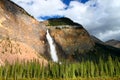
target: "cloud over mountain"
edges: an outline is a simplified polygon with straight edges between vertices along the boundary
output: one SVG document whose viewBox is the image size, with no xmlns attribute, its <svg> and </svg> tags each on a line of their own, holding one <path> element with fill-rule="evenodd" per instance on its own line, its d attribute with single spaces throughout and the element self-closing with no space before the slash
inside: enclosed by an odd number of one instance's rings
<svg viewBox="0 0 120 80">
<path fill-rule="evenodd" d="M 77 0 L 71 1 L 68 6 L 60 0 L 11 0 L 13 1 L 21 6 L 32 15 L 36 18 L 40 20 L 43 20 L 39 17 L 50 16 L 54 16 L 56 15 L 68 17 L 77 22 L 81 24 L 92 34 L 101 39 L 105 41 L 112 38 L 120 40 L 119 34 L 120 34 L 120 1 L 112 0 L 90 0 L 85 3 L 82 3 Z"/>
</svg>

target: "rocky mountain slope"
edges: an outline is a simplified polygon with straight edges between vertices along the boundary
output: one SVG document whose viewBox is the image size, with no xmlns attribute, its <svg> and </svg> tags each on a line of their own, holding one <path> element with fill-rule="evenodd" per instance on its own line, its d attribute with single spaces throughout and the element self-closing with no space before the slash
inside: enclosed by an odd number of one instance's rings
<svg viewBox="0 0 120 80">
<path fill-rule="evenodd" d="M 46 35 L 45 28 L 46 30 L 45 25 L 41 24 L 35 19 L 32 17 L 25 11 L 20 7 L 15 4 L 9 0 L 0 0 L 0 40 L 4 42 L 2 42 L 1 41 L 0 46 L 1 44 L 0 49 L 1 47 L 0 51 L 1 61 L 6 61 L 2 59 L 7 59 L 9 61 L 8 59 L 12 60 L 11 59 L 10 55 L 11 56 L 13 57 L 13 59 L 17 57 L 21 58 L 24 55 L 25 56 L 22 58 L 26 59 L 25 57 L 29 57 L 37 59 L 38 58 L 37 54 L 43 54 L 45 51 L 45 33 Z M 5 51 L 5 53 L 4 55 L 2 51 L 5 50 L 5 47 L 2 46 L 6 45 L 7 48 L 11 48 L 11 49 L 16 50 L 16 48 L 15 46 L 20 45 L 21 45 L 21 46 L 17 47 L 18 50 L 19 48 L 20 47 L 21 50 L 18 53 L 16 52 Z M 5 42 L 2 40 L 9 38 L 9 40 L 13 41 L 15 43 L 10 43 L 13 44 L 12 49 L 11 47 L 7 46 L 6 41 Z M 13 55 L 13 56 L 9 54 L 9 53 L 13 54 L 13 53 L 17 55 Z M 42 61 L 46 60 L 43 58 L 41 58 Z M 20 52 L 22 55 L 20 56 L 18 56 L 19 54 Z M 27 47 L 25 46 L 24 45 L 24 44 L 28 46 Z M 7 58 L 4 57 L 6 56 Z M 27 51 L 29 52 L 26 52 Z"/>
<path fill-rule="evenodd" d="M 93 42 L 103 44 L 105 43 L 96 37 L 92 35 L 91 36 L 91 38 L 95 41 Z"/>
<path fill-rule="evenodd" d="M 95 61 L 97 59 L 101 58 L 106 60 L 107 59 L 109 55 L 113 57 L 114 59 L 116 56 L 120 56 L 120 49 L 115 48 L 111 46 L 105 44 L 104 42 L 93 36 L 90 36 L 88 32 L 84 29 L 82 25 L 79 24 L 74 22 L 67 18 L 60 18 L 58 19 L 51 19 L 47 21 L 42 22 L 45 24 L 46 24 L 47 27 L 50 31 L 50 33 L 54 40 L 57 48 L 57 52 L 60 57 L 61 59 L 61 57 L 67 59 L 71 61 L 81 61 L 83 57 L 84 58 L 87 60 L 91 60 Z M 63 55 L 65 56 L 62 56 Z"/>
<path fill-rule="evenodd" d="M 53 38 L 56 45 L 58 55 L 60 56 L 58 57 L 64 56 L 62 57 L 68 56 L 68 54 L 72 55 L 76 52 L 82 53 L 87 52 L 93 48 L 94 47 L 94 43 L 91 39 L 87 31 L 79 24 L 75 23 L 69 19 L 68 18 L 64 18 L 53 20 L 52 19 L 44 22 L 39 22 L 36 20 L 26 12 L 23 9 L 12 2 L 8 0 L 1 0 L 0 3 L 0 36 L 1 40 L 5 38 L 9 38 L 10 40 L 19 42 L 23 43 L 27 45 L 32 49 L 33 49 L 38 53 L 46 57 L 46 58 L 50 57 L 49 45 L 46 39 L 46 30 L 49 29 L 50 33 L 50 34 Z M 58 22 L 59 25 L 53 25 L 57 23 Z M 57 22 L 55 22 L 56 20 Z"/>
<path fill-rule="evenodd" d="M 55 19 L 51 19 L 47 21 L 43 22 L 44 23 L 45 23 L 50 32 L 50 33 L 54 40 L 56 45 L 57 51 L 58 54 L 60 58 L 63 57 L 66 59 L 69 58 L 67 59 L 71 58 L 74 59 L 74 58 L 70 56 L 75 54 L 75 53 L 79 54 L 83 54 L 88 52 L 93 49 L 94 45 L 95 45 L 93 40 L 91 38 L 89 34 L 80 24 L 76 23 L 69 19 L 64 17 L 64 18 Z"/>
<path fill-rule="evenodd" d="M 78 24 L 67 18 L 52 19 L 46 20 L 48 21 L 39 22 L 31 16 L 23 9 L 15 4 L 9 0 L 0 0 L 0 63 L 1 65 L 5 63 L 6 59 L 11 64 L 17 61 L 21 62 L 22 61 L 30 61 L 34 59 L 36 59 L 41 63 L 45 63 L 49 62 L 46 60 L 52 60 L 51 58 L 50 51 L 50 47 L 48 41 L 46 37 L 47 31 L 48 30 L 54 42 L 53 44 L 55 44 L 56 51 L 60 61 L 64 60 L 73 61 L 78 61 L 82 60 L 82 58 L 88 59 L 92 60 L 95 58 L 104 57 L 109 55 L 118 56 L 120 52 L 120 50 L 109 46 L 104 45 L 95 41 L 83 27 L 82 25 Z"/>
<path fill-rule="evenodd" d="M 120 41 L 112 39 L 113 40 L 109 40 L 105 42 L 107 44 L 114 47 L 119 48 L 120 48 Z"/>
<path fill-rule="evenodd" d="M 17 41 L 15 41 L 7 39 L 4 39 L 0 40 L 0 64 L 2 65 L 6 64 L 4 63 L 7 62 L 11 64 L 14 64 L 16 61 L 21 63 L 22 61 L 22 63 L 25 62 L 25 63 L 29 61 L 37 60 L 40 64 L 45 63 L 46 65 L 47 62 L 43 57 L 38 54 L 35 50 L 31 48 L 27 45 L 21 42 Z"/>
</svg>

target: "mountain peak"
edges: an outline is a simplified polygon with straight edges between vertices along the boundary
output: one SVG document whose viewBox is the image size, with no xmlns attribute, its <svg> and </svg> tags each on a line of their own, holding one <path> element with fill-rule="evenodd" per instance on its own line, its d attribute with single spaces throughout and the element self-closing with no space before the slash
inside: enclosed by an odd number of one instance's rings
<svg viewBox="0 0 120 80">
<path fill-rule="evenodd" d="M 27 15 L 31 16 L 31 15 L 27 13 L 24 9 L 17 5 L 13 2 L 10 0 L 0 0 L 0 7 L 5 10 L 9 13 L 10 11 L 13 15 L 22 14 L 27 14 Z"/>
<path fill-rule="evenodd" d="M 51 18 L 51 19 L 48 19 L 48 25 L 50 25 L 50 26 L 70 25 L 70 26 L 77 26 L 75 28 L 82 28 L 82 25 L 79 24 L 72 21 L 72 20 L 66 17 L 62 17 L 62 18 Z M 74 28 L 74 27 L 73 28 Z"/>
<path fill-rule="evenodd" d="M 105 42 L 105 43 L 111 46 L 118 48 L 120 48 L 120 41 L 118 40 L 112 39 Z"/>
</svg>

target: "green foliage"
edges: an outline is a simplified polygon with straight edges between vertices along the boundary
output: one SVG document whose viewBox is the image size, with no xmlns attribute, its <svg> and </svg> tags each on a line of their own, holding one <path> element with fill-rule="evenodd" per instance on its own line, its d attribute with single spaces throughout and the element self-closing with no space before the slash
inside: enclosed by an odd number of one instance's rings
<svg viewBox="0 0 120 80">
<path fill-rule="evenodd" d="M 57 19 L 56 18 L 54 19 L 55 18 L 47 20 L 49 21 L 49 25 L 48 23 L 49 26 L 53 26 L 66 25 L 75 25 L 82 26 L 80 24 L 76 23 L 75 23 L 71 20 L 68 18 L 64 18 L 66 17 Z"/>
<path fill-rule="evenodd" d="M 69 79 L 83 78 L 87 78 L 104 77 L 116 77 L 120 78 L 120 63 L 119 58 L 116 57 L 114 60 L 110 55 L 105 63 L 104 61 L 101 57 L 99 58 L 97 63 L 92 61 L 93 60 L 89 60 L 87 61 L 83 58 L 81 62 L 76 62 L 72 63 L 62 62 L 62 64 L 57 63 L 53 63 L 51 62 L 46 66 L 42 66 L 36 62 L 30 62 L 21 64 L 17 63 L 13 65 L 6 64 L 5 66 L 1 66 L 0 69 L 0 79 L 16 79 L 14 80 L 19 79 L 67 79 L 71 78 Z"/>
</svg>

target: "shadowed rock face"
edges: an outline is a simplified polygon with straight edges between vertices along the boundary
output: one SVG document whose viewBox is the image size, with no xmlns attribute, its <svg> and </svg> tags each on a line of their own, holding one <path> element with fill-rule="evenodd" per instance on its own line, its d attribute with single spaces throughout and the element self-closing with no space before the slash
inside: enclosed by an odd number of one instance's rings
<svg viewBox="0 0 120 80">
<path fill-rule="evenodd" d="M 92 35 L 91 36 L 91 37 L 95 43 L 105 44 L 105 43 L 96 37 Z"/>
<path fill-rule="evenodd" d="M 75 22 L 70 21 L 70 19 L 64 18 L 61 19 L 61 18 L 57 19 L 52 19 L 52 23 L 50 19 L 47 23 L 46 21 L 46 25 L 49 25 L 47 26 L 50 31 L 50 33 L 54 40 L 56 44 L 57 50 L 58 55 L 64 57 L 62 56 L 63 54 L 65 59 L 66 57 L 69 58 L 69 55 L 74 55 L 75 53 L 79 54 L 83 54 L 87 52 L 88 52 L 93 49 L 94 45 L 94 42 L 93 41 L 86 30 L 79 24 L 73 23 Z M 59 21 L 61 21 L 60 23 L 59 25 Z M 66 23 L 68 22 L 72 22 L 70 23 Z M 67 22 L 65 22 L 66 20 Z"/>
</svg>

